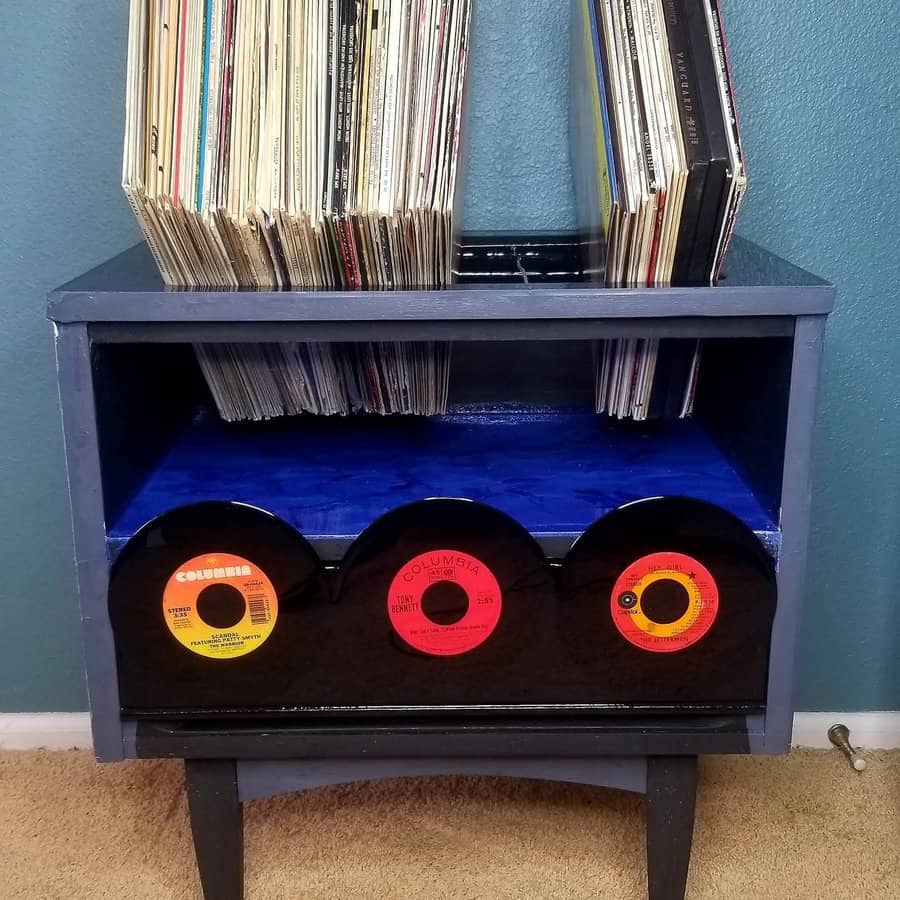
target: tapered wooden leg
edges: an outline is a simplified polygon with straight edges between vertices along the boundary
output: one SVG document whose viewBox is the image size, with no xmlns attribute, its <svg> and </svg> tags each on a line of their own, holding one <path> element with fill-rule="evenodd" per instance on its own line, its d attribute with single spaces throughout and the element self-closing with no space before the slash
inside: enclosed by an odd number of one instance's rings
<svg viewBox="0 0 900 900">
<path fill-rule="evenodd" d="M 191 824 L 196 858 L 205 900 L 243 900 L 243 810 L 238 795 L 236 764 L 233 760 L 185 760 L 185 773 Z"/>
<path fill-rule="evenodd" d="M 697 775 L 697 756 L 678 757 L 652 757 L 648 759 L 647 782 L 647 859 L 649 900 L 683 900 L 685 891 L 690 859 L 694 821 Z"/>
</svg>

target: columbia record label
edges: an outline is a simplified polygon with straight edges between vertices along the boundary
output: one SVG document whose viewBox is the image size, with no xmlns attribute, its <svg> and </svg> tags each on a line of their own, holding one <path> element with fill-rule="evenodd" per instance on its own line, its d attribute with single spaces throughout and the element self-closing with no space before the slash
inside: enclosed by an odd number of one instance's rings
<svg viewBox="0 0 900 900">
<path fill-rule="evenodd" d="M 254 651 L 268 638 L 275 626 L 278 609 L 277 592 L 265 572 L 246 558 L 226 553 L 210 553 L 188 559 L 172 574 L 163 592 L 163 614 L 170 633 L 187 649 L 205 657 L 221 659 L 235 658 Z"/>
<path fill-rule="evenodd" d="M 473 650 L 489 638 L 500 621 L 502 606 L 502 592 L 496 578 L 485 563 L 470 554 L 457 550 L 438 549 L 419 554 L 407 562 L 395 575 L 388 592 L 388 609 L 391 622 L 398 634 L 413 647 L 425 653 L 440 656 L 455 655 Z M 464 594 L 464 602 L 459 620 L 443 624 L 429 617 L 424 605 L 426 594 L 451 584 Z"/>
<path fill-rule="evenodd" d="M 240 503 L 208 502 L 176 508 L 148 523 L 134 535 L 115 560 L 110 573 L 109 609 L 115 640 L 122 709 L 133 715 L 212 714 L 279 708 L 289 703 L 293 673 L 314 669 L 320 646 L 314 632 L 315 606 L 322 603 L 322 568 L 315 552 L 294 528 L 266 511 Z"/>
<path fill-rule="evenodd" d="M 560 577 L 560 633 L 572 663 L 580 670 L 586 698 L 647 708 L 685 705 L 723 709 L 753 708 L 765 702 L 769 648 L 777 595 L 774 562 L 754 533 L 737 518 L 717 506 L 690 498 L 660 497 L 629 503 L 598 520 L 577 540 L 563 561 Z"/>
</svg>

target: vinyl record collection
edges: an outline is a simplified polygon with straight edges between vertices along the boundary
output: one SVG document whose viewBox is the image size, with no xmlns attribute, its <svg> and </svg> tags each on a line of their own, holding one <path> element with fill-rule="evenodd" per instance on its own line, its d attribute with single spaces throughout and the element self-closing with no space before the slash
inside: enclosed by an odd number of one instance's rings
<svg viewBox="0 0 900 900">
<path fill-rule="evenodd" d="M 420 415 L 435 415 L 446 411 L 449 383 L 450 344 L 438 342 L 346 343 L 308 343 L 230 344 L 197 344 L 195 352 L 221 417 L 227 421 L 267 419 L 302 413 L 328 415 L 367 412 L 380 414 L 409 413 Z"/>
<path fill-rule="evenodd" d="M 452 282 L 458 237 L 454 219 L 473 0 L 131 0 L 123 186 L 166 283 L 185 286 L 342 290 L 443 287 Z M 578 218 L 585 249 L 585 276 L 616 286 L 709 285 L 717 280 L 747 183 L 718 0 L 572 0 L 570 136 Z M 195 349 L 220 415 L 228 421 L 299 414 L 395 413 L 442 414 L 447 408 L 450 347 L 400 342 L 388 344 L 239 344 Z M 621 419 L 686 418 L 693 408 L 701 355 L 700 342 L 633 338 L 599 341 L 594 354 L 596 411 Z"/>
<path fill-rule="evenodd" d="M 127 544 L 112 566 L 109 595 L 122 707 L 128 715 L 190 717 L 270 715 L 452 715 L 460 711 L 547 714 L 757 710 L 764 704 L 770 637 L 776 602 L 774 564 L 752 531 L 724 510 L 690 498 L 655 498 L 629 504 L 602 517 L 578 539 L 560 565 L 553 566 L 529 533 L 502 511 L 463 499 L 431 499 L 396 508 L 366 528 L 335 567 L 325 568 L 308 542 L 288 524 L 261 510 L 241 504 L 209 502 L 174 509 L 146 525 Z"/>
<path fill-rule="evenodd" d="M 181 285 L 355 289 L 440 286 L 450 282 L 454 239 L 453 220 L 470 17 L 470 0 L 131 0 L 123 186 L 166 283 Z M 438 412 L 445 389 L 439 377 L 427 402 L 413 403 L 414 390 L 398 391 L 393 403 L 380 402 L 377 389 L 357 391 L 353 384 L 370 385 L 374 377 L 386 384 L 400 372 L 423 385 L 421 351 L 399 345 L 323 352 L 290 347 L 272 364 L 286 374 L 260 372 L 268 351 L 237 348 L 202 354 L 203 369 L 224 418 L 264 418 L 299 411 Z M 317 366 L 319 378 L 306 378 L 298 357 L 331 359 Z"/>
<path fill-rule="evenodd" d="M 573 0 L 571 63 L 571 145 L 580 229 L 585 240 L 587 273 L 611 286 L 711 285 L 717 281 L 747 184 L 719 0 Z M 622 339 L 600 342 L 596 355 L 596 410 L 621 418 L 642 419 L 688 415 L 692 410 L 699 360 L 699 345 L 663 349 L 657 340 Z"/>
</svg>

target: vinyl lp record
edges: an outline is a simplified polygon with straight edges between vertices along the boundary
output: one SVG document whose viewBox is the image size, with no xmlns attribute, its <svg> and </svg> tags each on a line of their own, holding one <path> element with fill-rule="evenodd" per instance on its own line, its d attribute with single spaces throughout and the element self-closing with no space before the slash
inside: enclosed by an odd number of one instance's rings
<svg viewBox="0 0 900 900">
<path fill-rule="evenodd" d="M 408 706 L 505 705 L 535 698 L 534 662 L 553 624 L 554 581 L 542 549 L 525 529 L 505 514 L 481 504 L 459 499 L 431 499 L 400 507 L 375 522 L 353 543 L 342 565 L 335 600 L 341 647 L 353 656 L 354 666 L 335 673 L 333 685 L 346 705 Z"/>
<path fill-rule="evenodd" d="M 599 700 L 665 707 L 672 704 L 694 704 L 730 708 L 761 705 L 765 698 L 770 637 L 777 596 L 774 563 L 754 533 L 737 518 L 712 504 L 689 498 L 665 497 L 633 502 L 601 518 L 573 545 L 563 564 L 560 583 L 560 629 L 573 660 L 584 669 L 587 688 Z"/>
<path fill-rule="evenodd" d="M 187 711 L 251 709 L 278 705 L 288 699 L 277 694 L 292 666 L 310 665 L 318 643 L 303 620 L 304 611 L 319 593 L 321 566 L 313 549 L 293 528 L 271 514 L 241 503 L 207 502 L 173 509 L 142 527 L 127 544 L 112 565 L 108 606 L 115 636 L 122 708 L 131 711 Z"/>
</svg>

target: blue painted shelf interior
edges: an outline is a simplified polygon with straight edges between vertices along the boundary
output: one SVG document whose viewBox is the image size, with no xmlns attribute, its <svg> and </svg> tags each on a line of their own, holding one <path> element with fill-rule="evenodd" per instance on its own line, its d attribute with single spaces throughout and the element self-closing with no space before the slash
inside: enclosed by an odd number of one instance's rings
<svg viewBox="0 0 900 900">
<path fill-rule="evenodd" d="M 772 510 L 766 509 L 699 421 L 683 421 L 640 428 L 617 425 L 589 412 L 549 411 L 513 412 L 502 410 L 457 411 L 441 418 L 305 417 L 266 423 L 228 425 L 205 413 L 180 434 L 107 530 L 113 553 L 145 522 L 173 507 L 202 500 L 219 499 L 242 501 L 264 508 L 287 520 L 312 541 L 351 539 L 382 514 L 401 504 L 435 496 L 463 497 L 490 504 L 512 516 L 538 538 L 574 538 L 600 516 L 626 502 L 645 497 L 670 494 L 692 496 L 711 501 L 734 513 L 770 543 L 777 529 Z"/>
</svg>

